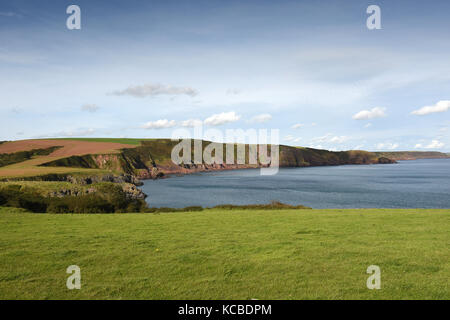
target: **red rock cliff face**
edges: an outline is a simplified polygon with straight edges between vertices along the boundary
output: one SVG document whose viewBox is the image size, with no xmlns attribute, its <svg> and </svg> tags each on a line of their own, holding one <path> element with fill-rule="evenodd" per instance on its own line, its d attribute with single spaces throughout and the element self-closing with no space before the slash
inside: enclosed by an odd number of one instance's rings
<svg viewBox="0 0 450 320">
<path fill-rule="evenodd" d="M 183 165 L 177 165 L 157 165 L 148 170 L 138 170 L 136 173 L 137 178 L 142 179 L 152 179 L 163 178 L 172 175 L 179 175 L 195 173 L 200 172 L 208 172 L 217 171 L 232 170 L 243 169 L 260 168 L 263 166 L 259 165 L 243 165 L 231 164 L 233 165 L 225 164 L 214 164 L 210 165 L 206 164 L 196 165 L 197 164 Z"/>
</svg>

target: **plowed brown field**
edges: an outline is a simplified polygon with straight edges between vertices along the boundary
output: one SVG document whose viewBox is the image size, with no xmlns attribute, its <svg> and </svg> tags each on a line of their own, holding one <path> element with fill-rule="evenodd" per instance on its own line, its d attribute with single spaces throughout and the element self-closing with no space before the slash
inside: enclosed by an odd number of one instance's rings
<svg viewBox="0 0 450 320">
<path fill-rule="evenodd" d="M 137 146 L 135 145 L 107 142 L 80 141 L 76 140 L 58 140 L 45 139 L 41 140 L 29 140 L 13 141 L 0 144 L 0 153 L 12 153 L 20 151 L 25 151 L 35 149 L 43 149 L 55 146 L 61 146 L 61 148 L 46 156 L 40 156 L 33 159 L 3 167 L 0 167 L 0 178 L 31 176 L 53 173 L 86 172 L 100 171 L 96 169 L 87 169 L 63 167 L 39 167 L 39 165 L 46 162 L 76 155 L 96 154 L 115 153 L 124 148 L 133 148 Z"/>
<path fill-rule="evenodd" d="M 7 142 L 0 145 L 0 153 L 12 153 L 20 151 L 25 151 L 35 149 L 42 149 L 54 146 L 62 146 L 63 148 L 57 150 L 50 155 L 52 157 L 67 157 L 75 155 L 79 155 L 103 153 L 113 153 L 124 148 L 131 148 L 135 147 L 134 145 L 106 142 L 77 141 L 77 140 L 50 140 L 24 140 Z"/>
</svg>

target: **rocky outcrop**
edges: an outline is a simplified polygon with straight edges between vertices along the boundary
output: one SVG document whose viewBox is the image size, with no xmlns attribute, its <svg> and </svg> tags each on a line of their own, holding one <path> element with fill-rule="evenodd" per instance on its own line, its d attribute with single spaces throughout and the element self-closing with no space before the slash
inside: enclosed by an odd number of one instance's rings
<svg viewBox="0 0 450 320">
<path fill-rule="evenodd" d="M 93 175 L 89 176 L 77 175 L 67 175 L 65 179 L 60 181 L 67 181 L 76 184 L 89 184 L 103 182 L 121 183 L 125 183 L 132 184 L 138 186 L 142 185 L 141 181 L 133 175 L 129 174 L 121 174 L 117 175 L 111 174 L 103 174 L 99 175 Z"/>
<path fill-rule="evenodd" d="M 61 198 L 71 196 L 80 197 L 88 195 L 91 195 L 99 193 L 104 193 L 104 190 L 100 190 L 95 184 L 91 187 L 85 188 L 75 185 L 72 187 L 65 187 L 58 189 L 49 191 L 47 194 L 48 197 L 54 197 Z M 134 185 L 130 183 L 121 183 L 121 187 L 124 195 L 127 199 L 132 200 L 142 200 L 148 196 L 144 193 Z"/>
<path fill-rule="evenodd" d="M 218 171 L 231 170 L 260 168 L 264 166 L 260 165 L 253 165 L 245 164 L 241 165 L 237 164 L 200 164 L 190 163 L 192 164 L 174 165 L 158 165 L 149 170 L 149 174 L 139 175 L 138 171 L 138 179 L 157 179 L 167 177 L 171 175 L 180 175 L 196 173 L 201 172 Z"/>
<path fill-rule="evenodd" d="M 126 183 L 122 185 L 122 190 L 123 190 L 125 194 L 127 199 L 142 200 L 146 198 L 148 196 L 144 193 L 134 185 L 132 184 Z"/>
<path fill-rule="evenodd" d="M 382 157 L 378 158 L 378 163 L 381 164 L 389 164 L 396 163 L 396 161 L 385 157 Z"/>
<path fill-rule="evenodd" d="M 104 182 L 121 183 L 130 183 L 140 187 L 143 183 L 135 176 L 131 174 L 124 174 L 126 173 L 118 174 L 109 173 L 107 174 L 93 174 L 89 175 L 83 174 L 51 174 L 35 176 L 27 177 L 9 178 L 1 179 L 0 181 L 8 182 L 19 181 L 52 181 L 69 182 L 73 184 L 84 185 L 88 185 L 96 183 Z"/>
</svg>

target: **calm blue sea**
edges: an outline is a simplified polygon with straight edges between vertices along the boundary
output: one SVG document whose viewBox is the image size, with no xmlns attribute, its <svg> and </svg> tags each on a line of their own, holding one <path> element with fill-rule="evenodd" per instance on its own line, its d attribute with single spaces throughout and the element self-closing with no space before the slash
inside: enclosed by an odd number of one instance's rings
<svg viewBox="0 0 450 320">
<path fill-rule="evenodd" d="M 142 189 L 148 196 L 147 201 L 151 207 L 181 207 L 197 205 L 207 207 L 223 204 L 255 204 L 268 203 L 273 200 L 291 204 L 300 204 L 316 208 L 450 208 L 450 159 L 429 159 L 425 160 L 401 161 L 397 164 L 381 165 L 355 165 L 302 168 L 283 168 L 275 176 L 260 176 L 258 169 L 213 172 L 171 177 L 166 179 L 146 181 Z"/>
</svg>

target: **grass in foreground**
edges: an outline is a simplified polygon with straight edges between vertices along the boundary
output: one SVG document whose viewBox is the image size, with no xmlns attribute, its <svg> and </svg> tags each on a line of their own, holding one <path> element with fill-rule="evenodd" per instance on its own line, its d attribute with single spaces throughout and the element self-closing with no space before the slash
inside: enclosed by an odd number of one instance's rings
<svg viewBox="0 0 450 320">
<path fill-rule="evenodd" d="M 252 299 L 450 299 L 450 259 L 449 242 L 450 210 L 392 210 L 388 209 L 342 210 L 205 210 L 201 212 L 154 214 L 62 215 L 12 213 L 4 207 L 0 212 L 0 299 Z M 81 267 L 82 290 L 67 290 L 65 269 L 72 263 Z M 368 290 L 366 286 L 368 265 L 378 265 L 381 269 L 382 290 Z"/>
</svg>

